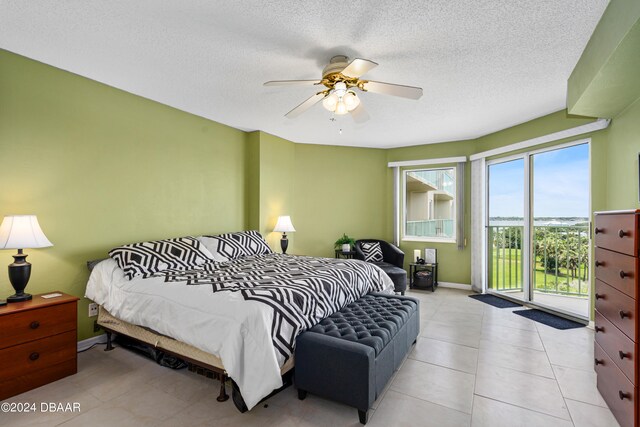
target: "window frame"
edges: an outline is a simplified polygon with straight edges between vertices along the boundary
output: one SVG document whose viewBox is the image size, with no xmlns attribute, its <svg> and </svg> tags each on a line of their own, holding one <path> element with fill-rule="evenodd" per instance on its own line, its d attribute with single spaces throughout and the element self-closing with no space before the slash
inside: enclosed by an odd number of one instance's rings
<svg viewBox="0 0 640 427">
<path fill-rule="evenodd" d="M 401 184 L 402 188 L 401 208 L 402 215 L 400 219 L 401 221 L 401 233 L 400 240 L 406 242 L 422 242 L 445 243 L 450 243 L 457 244 L 457 240 L 458 224 L 457 224 L 460 205 L 458 201 L 457 187 L 458 183 L 457 165 L 439 165 L 434 167 L 413 167 L 401 168 Z M 453 237 L 421 236 L 408 236 L 406 232 L 407 220 L 407 177 L 409 172 L 426 171 L 437 171 L 440 170 L 453 170 L 454 174 L 454 183 L 453 188 L 454 204 L 453 227 Z"/>
</svg>

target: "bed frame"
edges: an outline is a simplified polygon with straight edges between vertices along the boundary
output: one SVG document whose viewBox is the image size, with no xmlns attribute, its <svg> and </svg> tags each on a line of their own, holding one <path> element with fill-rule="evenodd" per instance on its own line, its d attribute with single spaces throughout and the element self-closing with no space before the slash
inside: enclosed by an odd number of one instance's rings
<svg viewBox="0 0 640 427">
<path fill-rule="evenodd" d="M 232 390 L 232 398 L 235 406 L 241 412 L 246 412 L 247 408 L 236 384 L 228 375 L 219 357 L 177 340 L 157 333 L 146 328 L 128 323 L 111 315 L 105 308 L 99 305 L 99 310 L 97 323 L 105 330 L 107 337 L 107 344 L 105 351 L 113 351 L 113 333 L 123 335 L 135 341 L 150 345 L 169 354 L 187 361 L 188 370 L 212 379 L 220 380 L 220 391 L 216 400 L 221 403 L 228 400 L 229 396 L 226 391 L 226 380 L 231 380 Z M 293 356 L 281 367 L 281 374 L 283 378 L 283 386 L 267 396 L 263 400 L 268 398 L 292 384 L 291 379 L 294 365 Z"/>
</svg>

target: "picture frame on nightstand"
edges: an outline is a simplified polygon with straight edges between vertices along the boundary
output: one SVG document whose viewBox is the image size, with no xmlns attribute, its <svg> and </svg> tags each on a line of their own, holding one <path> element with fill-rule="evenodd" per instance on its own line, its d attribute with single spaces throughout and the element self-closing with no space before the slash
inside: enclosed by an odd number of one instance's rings
<svg viewBox="0 0 640 427">
<path fill-rule="evenodd" d="M 425 264 L 436 264 L 437 262 L 437 249 L 429 248 L 425 248 L 424 251 L 424 260 Z"/>
</svg>

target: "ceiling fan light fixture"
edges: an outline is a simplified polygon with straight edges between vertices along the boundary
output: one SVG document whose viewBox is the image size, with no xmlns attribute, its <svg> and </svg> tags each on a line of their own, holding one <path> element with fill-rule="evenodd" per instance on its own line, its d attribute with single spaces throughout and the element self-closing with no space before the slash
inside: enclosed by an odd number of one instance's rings
<svg viewBox="0 0 640 427">
<path fill-rule="evenodd" d="M 342 115 L 347 114 L 349 110 L 348 109 L 343 100 L 341 99 L 337 104 L 334 113 L 338 115 Z"/>
<path fill-rule="evenodd" d="M 331 95 L 326 96 L 323 100 L 323 107 L 329 111 L 333 112 L 335 110 L 339 100 L 338 96 L 334 93 L 329 94 Z"/>
<path fill-rule="evenodd" d="M 334 88 L 334 92 L 340 99 L 344 96 L 347 91 L 347 87 L 345 83 L 341 81 L 339 81 L 335 83 Z"/>
<path fill-rule="evenodd" d="M 348 111 L 351 111 L 358 107 L 359 103 L 360 105 L 360 100 L 354 91 L 349 90 L 343 97 L 343 101 Z"/>
</svg>

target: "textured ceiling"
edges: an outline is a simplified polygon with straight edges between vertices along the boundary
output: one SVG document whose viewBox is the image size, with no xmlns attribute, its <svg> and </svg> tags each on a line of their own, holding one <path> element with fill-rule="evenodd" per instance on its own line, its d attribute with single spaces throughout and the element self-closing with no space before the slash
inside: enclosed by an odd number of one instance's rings
<svg viewBox="0 0 640 427">
<path fill-rule="evenodd" d="M 376 147 L 393 147 L 474 138 L 565 108 L 567 80 L 609 0 L 522 0 L 310 1 L 286 0 L 265 1 L 155 0 L 78 0 L 72 1 L 0 0 L 0 47 L 126 91 L 244 130 L 262 130 L 296 142 Z M 340 117 L 335 123 L 320 104 L 293 121 L 283 115 L 316 91 L 316 87 L 262 87 L 264 81 L 280 79 L 319 79 L 323 67 L 335 53 L 374 60 L 379 66 L 364 76 L 368 79 L 422 87 L 425 95 L 417 101 L 365 93 L 360 97 L 372 119 L 357 126 L 349 117 Z"/>
</svg>

